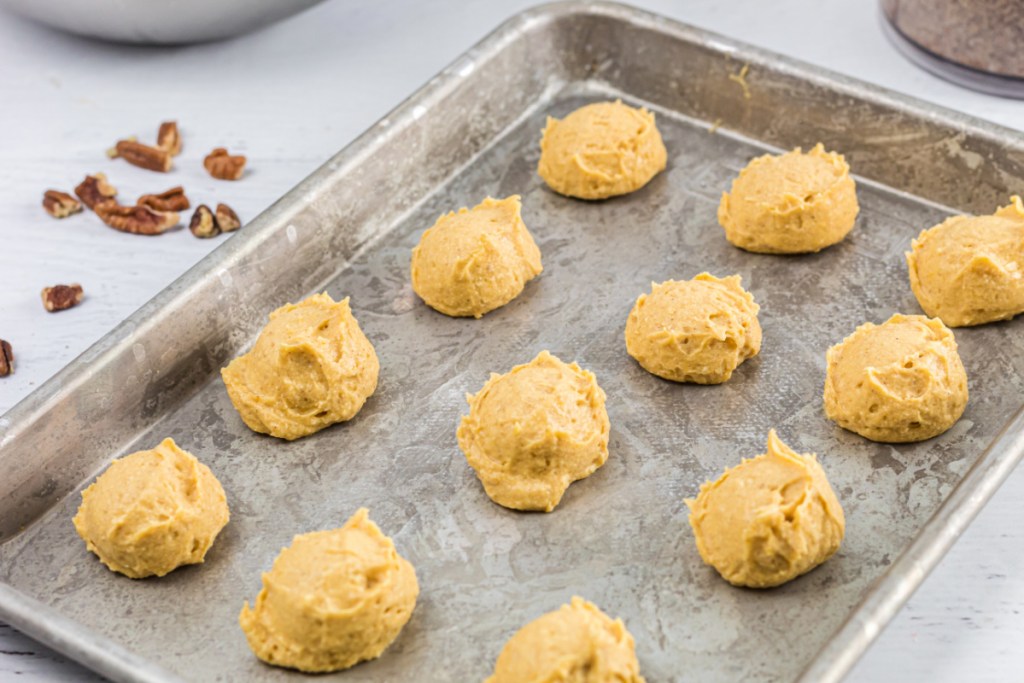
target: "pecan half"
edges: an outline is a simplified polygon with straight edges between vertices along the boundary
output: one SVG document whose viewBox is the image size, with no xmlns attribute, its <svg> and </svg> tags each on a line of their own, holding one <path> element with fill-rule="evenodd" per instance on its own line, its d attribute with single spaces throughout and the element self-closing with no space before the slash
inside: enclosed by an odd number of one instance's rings
<svg viewBox="0 0 1024 683">
<path fill-rule="evenodd" d="M 232 208 L 223 203 L 218 203 L 215 213 L 217 226 L 223 232 L 231 232 L 241 228 L 241 222 L 237 215 Z"/>
<path fill-rule="evenodd" d="M 181 137 L 178 129 L 176 121 L 168 121 L 160 124 L 157 139 L 157 147 L 166 151 L 172 156 L 176 156 L 180 154 L 182 147 Z"/>
<path fill-rule="evenodd" d="M 72 196 L 64 192 L 55 190 L 48 190 L 44 192 L 44 196 L 42 204 L 47 213 L 53 217 L 60 219 L 82 211 L 82 204 Z"/>
<path fill-rule="evenodd" d="M 192 216 L 189 227 L 193 235 L 199 238 L 211 238 L 220 234 L 221 230 L 213 214 L 207 205 L 199 205 Z"/>
<path fill-rule="evenodd" d="M 154 147 L 140 143 L 132 139 L 119 140 L 113 149 L 108 151 L 108 155 L 112 158 L 121 157 L 133 165 L 149 170 L 161 172 L 166 172 L 170 170 L 172 163 L 172 155 L 166 150 L 158 147 Z"/>
<path fill-rule="evenodd" d="M 42 290 L 41 295 L 43 304 L 46 310 L 50 312 L 54 312 L 64 310 L 77 305 L 82 301 L 84 294 L 82 286 L 78 283 L 70 285 L 56 285 L 52 287 L 46 287 Z"/>
<path fill-rule="evenodd" d="M 88 207 L 94 211 L 99 204 L 113 200 L 117 193 L 117 189 L 108 183 L 105 174 L 101 173 L 97 173 L 92 175 L 88 175 L 74 190 L 79 199 Z"/>
<path fill-rule="evenodd" d="M 181 211 L 190 208 L 190 202 L 181 186 L 176 186 L 162 193 L 156 194 L 147 194 L 140 197 L 137 202 L 137 205 L 146 206 L 157 211 Z"/>
<path fill-rule="evenodd" d="M 134 234 L 151 235 L 159 235 L 180 222 L 179 215 L 175 212 L 166 212 L 156 211 L 146 206 L 123 206 L 112 201 L 97 205 L 95 210 L 97 214 L 105 224 L 120 231 Z"/>
<path fill-rule="evenodd" d="M 0 339 L 0 377 L 8 376 L 14 372 L 14 355 L 10 343 L 5 340 Z"/>
<path fill-rule="evenodd" d="M 245 156 L 241 155 L 237 155 L 233 156 L 229 154 L 226 148 L 215 148 L 204 160 L 204 166 L 211 176 L 218 179 L 227 180 L 238 180 L 243 174 L 245 165 L 247 160 Z"/>
</svg>

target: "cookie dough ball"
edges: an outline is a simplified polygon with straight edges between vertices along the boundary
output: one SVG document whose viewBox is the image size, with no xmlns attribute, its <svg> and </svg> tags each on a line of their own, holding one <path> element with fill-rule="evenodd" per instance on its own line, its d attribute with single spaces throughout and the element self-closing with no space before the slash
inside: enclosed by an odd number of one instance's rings
<svg viewBox="0 0 1024 683">
<path fill-rule="evenodd" d="M 411 616 L 420 590 L 413 566 L 398 554 L 392 541 L 370 520 L 366 509 L 359 509 L 342 528 L 299 535 L 276 558 L 270 571 L 263 575 L 263 586 L 252 609 L 247 602 L 240 613 L 239 622 L 251 648 L 258 658 L 269 664 L 309 672 L 330 672 L 349 668 L 360 662 L 375 659 L 394 641 Z"/>
<path fill-rule="evenodd" d="M 842 155 L 826 151 L 821 142 L 805 155 L 800 148 L 778 156 L 766 155 L 753 159 L 732 183 L 731 193 L 723 193 L 718 212 L 718 219 L 730 243 L 750 252 L 784 254 L 816 252 L 841 241 L 853 228 L 859 209 L 854 182 L 849 173 L 850 169 Z"/>
<path fill-rule="evenodd" d="M 556 507 L 570 484 L 591 474 L 604 464 L 607 458 L 610 425 L 605 406 L 605 395 L 591 372 L 582 369 L 575 363 L 567 364 L 543 350 L 533 361 L 517 366 L 505 375 L 493 374 L 477 394 L 467 396 L 470 412 L 462 418 L 457 434 L 460 447 L 491 500 L 510 509 L 551 511 Z"/>
<path fill-rule="evenodd" d="M 1024 208 L 1020 197 L 1013 196 L 1009 205 L 996 211 L 994 215 L 973 217 L 957 216 L 921 233 L 906 255 L 911 287 L 922 309 L 930 316 L 939 318 L 947 325 L 953 327 L 971 326 L 1014 317 L 1024 311 Z"/>
<path fill-rule="evenodd" d="M 520 197 L 512 196 L 502 200 L 488 198 L 472 209 L 463 208 L 440 217 L 430 229 L 426 230 L 412 253 L 411 274 L 413 289 L 430 307 L 449 316 L 479 318 L 489 312 L 510 302 L 522 292 L 526 283 L 542 272 L 540 252 L 522 219 Z"/>
<path fill-rule="evenodd" d="M 485 683 L 535 683 L 539 682 L 606 683 L 644 683 L 644 678 L 640 675 L 633 637 L 620 619 L 613 620 L 593 604 L 574 596 L 570 603 L 531 622 L 518 631 L 507 643 L 498 657 L 493 675 L 486 679 Z"/>
<path fill-rule="evenodd" d="M 641 188 L 666 167 L 667 153 L 660 134 L 655 124 L 655 115 L 643 108 L 637 109 L 618 101 L 597 103 L 578 108 L 561 121 L 549 117 L 543 133 L 538 173 L 552 190 L 561 194 L 582 199 L 601 199 L 629 193 Z"/>
<path fill-rule="evenodd" d="M 348 298 L 336 303 L 327 293 L 312 296 L 297 304 L 288 304 L 274 311 L 251 351 L 234 360 L 221 371 L 229 396 L 245 424 L 252 430 L 288 440 L 294 440 L 314 433 L 330 425 L 352 419 L 376 389 L 380 364 L 373 347 L 360 328 L 350 309 Z"/>
<path fill-rule="evenodd" d="M 626 350 L 648 372 L 668 380 L 704 384 L 715 384 L 727 381 L 742 362 L 758 353 L 761 345 L 762 333 L 757 316 L 759 309 L 751 294 L 743 289 L 739 275 L 720 279 L 703 272 L 690 281 L 670 281 L 652 285 L 652 293 L 639 296 L 630 314 L 625 329 Z"/>
<path fill-rule="evenodd" d="M 967 379 L 952 332 L 938 319 L 897 314 L 881 325 L 866 323 L 841 342 L 828 350 L 824 403 L 826 415 L 840 426 L 873 441 L 900 443 L 925 440 L 945 432 L 961 417 L 968 399 Z"/>
<path fill-rule="evenodd" d="M 229 521 L 229 512 L 223 488 L 208 467 L 167 437 L 155 449 L 136 452 L 115 461 L 82 494 L 82 502 L 72 522 L 90 552 L 94 552 L 109 569 L 133 578 L 165 575 L 182 565 L 202 563 L 219 532 Z"/>
<path fill-rule="evenodd" d="M 703 484 L 696 499 L 686 501 L 698 550 L 705 563 L 715 568 L 724 579 L 734 585 L 755 588 L 767 588 L 780 585 L 810 571 L 830 558 L 839 548 L 845 532 L 845 517 L 839 502 L 814 454 L 798 454 L 782 442 L 773 430 L 769 432 L 767 452 L 726 470 L 717 480 Z"/>
</svg>

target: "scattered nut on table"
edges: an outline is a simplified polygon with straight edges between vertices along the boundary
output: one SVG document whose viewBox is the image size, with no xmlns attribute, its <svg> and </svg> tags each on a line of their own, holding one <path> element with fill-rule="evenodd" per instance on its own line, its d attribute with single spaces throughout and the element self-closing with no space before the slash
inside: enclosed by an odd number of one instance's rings
<svg viewBox="0 0 1024 683">
<path fill-rule="evenodd" d="M 14 354 L 10 343 L 0 338 L 0 377 L 8 376 L 14 372 Z"/>
<path fill-rule="evenodd" d="M 123 232 L 145 235 L 159 235 L 180 222 L 179 214 L 172 211 L 157 211 L 147 206 L 138 205 L 134 206 L 122 206 L 113 201 L 109 201 L 98 205 L 95 209 L 96 213 L 106 225 Z"/>
<path fill-rule="evenodd" d="M 82 301 L 84 294 L 82 286 L 76 283 L 69 285 L 58 285 L 43 288 L 41 295 L 42 301 L 46 311 L 53 312 L 64 310 L 76 306 Z"/>
<path fill-rule="evenodd" d="M 44 194 L 42 205 L 48 214 L 55 218 L 61 219 L 82 211 L 82 204 L 76 199 L 69 194 L 58 190 L 47 190 Z"/>
<path fill-rule="evenodd" d="M 231 232 L 240 228 L 241 224 L 240 220 L 234 210 L 224 203 L 218 203 L 215 213 L 217 227 L 223 232 Z"/>
<path fill-rule="evenodd" d="M 176 121 L 168 121 L 160 124 L 157 139 L 157 147 L 166 151 L 172 156 L 176 156 L 180 154 L 182 147 L 182 142 Z"/>
<path fill-rule="evenodd" d="M 238 180 L 243 174 L 245 165 L 247 160 L 244 155 L 230 155 L 226 148 L 215 148 L 204 160 L 204 166 L 213 178 L 225 180 Z"/>
<path fill-rule="evenodd" d="M 137 202 L 137 205 L 149 207 L 154 210 L 163 212 L 180 211 L 190 208 L 190 202 L 181 186 L 176 186 L 162 193 L 156 194 L 147 194 L 140 197 Z"/>
<path fill-rule="evenodd" d="M 211 238 L 220 234 L 221 230 L 213 213 L 207 205 L 199 205 L 196 209 L 191 219 L 189 228 L 193 235 L 199 238 Z"/>
<path fill-rule="evenodd" d="M 117 189 L 108 183 L 105 174 L 101 173 L 89 175 L 74 189 L 75 193 L 82 202 L 86 206 L 93 210 L 100 204 L 114 199 L 117 194 Z"/>
<path fill-rule="evenodd" d="M 132 165 L 149 170 L 161 172 L 167 172 L 171 169 L 172 161 L 172 155 L 168 150 L 143 144 L 129 138 L 117 142 L 114 148 L 108 150 L 108 155 L 112 158 L 123 158 Z"/>
</svg>

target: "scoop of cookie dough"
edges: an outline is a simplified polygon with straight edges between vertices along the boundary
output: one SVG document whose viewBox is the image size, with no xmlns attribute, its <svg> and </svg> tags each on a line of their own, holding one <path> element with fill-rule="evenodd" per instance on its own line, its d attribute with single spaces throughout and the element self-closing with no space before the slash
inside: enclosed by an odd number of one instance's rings
<svg viewBox="0 0 1024 683">
<path fill-rule="evenodd" d="M 74 526 L 88 548 L 110 569 L 132 578 L 163 576 L 182 565 L 202 563 L 219 532 L 229 521 L 229 512 L 223 488 L 208 467 L 167 437 L 155 449 L 136 452 L 115 461 L 82 494 L 82 502 L 73 520 Z"/>
<path fill-rule="evenodd" d="M 629 193 L 641 188 L 666 167 L 667 153 L 660 134 L 655 124 L 655 115 L 643 108 L 637 109 L 618 101 L 597 103 L 579 108 L 560 121 L 549 117 L 543 133 L 538 173 L 551 189 L 561 194 L 584 199 L 601 199 Z"/>
<path fill-rule="evenodd" d="M 906 254 L 911 287 L 922 309 L 930 316 L 937 317 L 950 327 L 972 326 L 1014 317 L 1024 311 L 1024 207 L 1020 197 L 1013 196 L 1010 205 L 1001 208 L 990 216 L 955 216 L 932 228 L 924 231 L 912 243 L 911 251 Z"/>
<path fill-rule="evenodd" d="M 299 535 L 276 558 L 270 571 L 263 575 L 263 586 L 252 609 L 247 602 L 240 613 L 239 622 L 251 648 L 258 658 L 269 664 L 311 672 L 328 672 L 346 669 L 360 662 L 377 658 L 396 638 L 410 618 L 420 589 L 413 566 L 398 554 L 392 541 L 369 519 L 366 508 L 357 511 L 342 528 Z"/>
<path fill-rule="evenodd" d="M 522 219 L 520 197 L 515 195 L 502 200 L 488 198 L 472 209 L 463 208 L 440 217 L 431 229 L 426 230 L 412 253 L 411 274 L 413 290 L 432 308 L 450 316 L 479 318 L 491 311 L 510 302 L 522 292 L 526 283 L 542 271 L 540 252 Z"/>
<path fill-rule="evenodd" d="M 462 418 L 457 434 L 460 447 L 482 483 L 487 494 L 494 502 L 512 509 L 549 511 L 554 510 L 570 483 L 588 476 L 605 463 L 608 455 L 609 421 L 605 406 L 605 395 L 591 372 L 582 369 L 575 363 L 567 364 L 543 350 L 532 362 L 515 367 L 505 375 L 493 374 L 477 394 L 467 396 L 470 412 Z"/>
<path fill-rule="evenodd" d="M 897 314 L 881 325 L 866 323 L 841 342 L 828 350 L 824 402 L 825 414 L 840 426 L 871 440 L 892 443 L 920 441 L 939 435 L 951 427 L 963 414 L 968 398 L 967 379 L 953 334 L 940 320 L 917 315 L 907 316 Z"/>
<path fill-rule="evenodd" d="M 625 329 L 626 350 L 645 369 L 655 375 L 672 381 L 715 384 L 727 381 L 740 363 L 760 352 L 762 333 L 757 316 L 759 309 L 751 294 L 742 289 L 740 275 L 719 279 L 705 272 L 686 282 L 670 280 L 659 284 L 652 284 L 652 293 L 639 296 L 630 314 Z"/>
<path fill-rule="evenodd" d="M 781 155 L 765 155 L 752 160 L 732 183 L 731 192 L 723 194 L 718 211 L 718 219 L 730 243 L 750 252 L 784 254 L 815 252 L 841 241 L 853 228 L 859 210 L 854 181 L 849 174 L 850 168 L 841 154 L 826 152 L 820 142 L 806 154 L 799 148 Z"/>
<path fill-rule="evenodd" d="M 773 429 L 769 434 L 767 452 L 726 470 L 716 481 L 703 483 L 696 499 L 686 500 L 698 550 L 704 562 L 715 568 L 724 579 L 734 585 L 755 588 L 769 588 L 785 583 L 813 569 L 827 560 L 837 551 L 845 533 L 844 513 L 815 454 L 798 454 L 782 442 Z"/>
<path fill-rule="evenodd" d="M 348 298 L 336 303 L 327 293 L 312 296 L 297 304 L 288 304 L 274 311 L 251 351 L 233 360 L 222 372 L 229 397 L 245 423 L 252 430 L 288 440 L 294 440 L 314 433 L 332 424 L 353 419 L 376 388 L 380 364 L 373 347 L 360 328 L 350 309 Z"/>
<path fill-rule="evenodd" d="M 498 657 L 494 673 L 483 683 L 537 683 L 541 681 L 555 683 L 644 683 L 644 678 L 640 675 L 634 640 L 620 619 L 613 620 L 593 604 L 574 596 L 570 603 L 540 617 L 521 628 L 505 645 Z"/>
</svg>

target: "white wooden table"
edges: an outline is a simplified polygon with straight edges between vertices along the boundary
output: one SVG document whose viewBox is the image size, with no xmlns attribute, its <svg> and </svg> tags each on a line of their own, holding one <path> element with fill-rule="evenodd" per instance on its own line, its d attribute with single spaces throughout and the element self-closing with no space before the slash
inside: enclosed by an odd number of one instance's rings
<svg viewBox="0 0 1024 683">
<path fill-rule="evenodd" d="M 186 231 L 152 239 L 116 233 L 87 215 L 61 221 L 50 220 L 38 205 L 44 188 L 71 189 L 87 172 L 106 171 L 127 197 L 184 183 L 194 201 L 231 203 L 244 220 L 254 216 L 506 17 L 533 3 L 521 0 L 335 0 L 270 29 L 229 42 L 181 48 L 141 48 L 103 44 L 63 35 L 0 12 L 0 305 L 0 336 L 15 345 L 17 373 L 0 381 L 0 414 L 6 411 L 223 240 L 196 240 Z M 1020 525 L 1024 495 L 1024 472 L 1016 473 L 857 667 L 851 681 L 999 681 L 1024 680 L 1024 525 Z M 637 4 L 722 33 L 1017 128 L 1024 128 L 1024 104 L 966 92 L 929 76 L 904 61 L 882 37 L 876 6 L 867 0 L 689 0 L 685 2 L 651 1 Z M 92 680 L 92 674 L 0 623 L 0 681 Z M 185 134 L 185 150 L 174 175 L 165 177 L 105 159 L 104 149 L 125 135 L 153 136 L 160 120 L 178 118 Z M 216 145 L 247 153 L 252 171 L 239 183 L 212 182 L 201 168 L 202 155 Z M 45 314 L 38 299 L 41 287 L 59 282 L 82 282 L 88 298 L 81 307 L 58 314 Z"/>
</svg>

